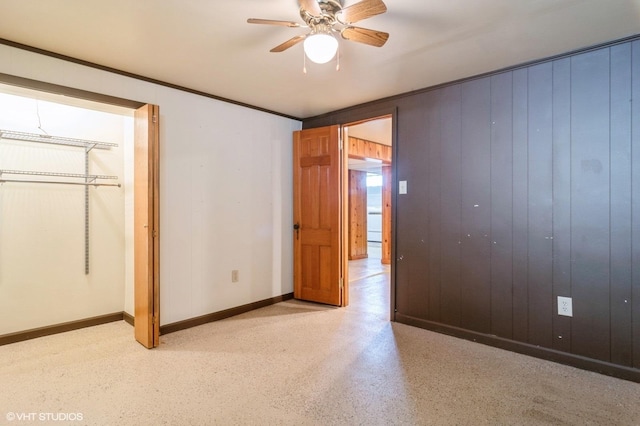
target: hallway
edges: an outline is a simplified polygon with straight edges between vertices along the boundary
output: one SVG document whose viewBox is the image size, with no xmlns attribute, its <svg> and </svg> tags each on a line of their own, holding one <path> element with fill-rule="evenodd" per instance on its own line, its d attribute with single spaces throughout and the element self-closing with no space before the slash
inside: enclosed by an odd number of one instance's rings
<svg viewBox="0 0 640 426">
<path fill-rule="evenodd" d="M 357 310 L 363 313 L 372 314 L 384 320 L 389 321 L 390 301 L 390 265 L 384 265 L 380 263 L 380 259 L 371 257 L 362 259 L 349 261 L 350 306 L 347 309 Z"/>
<path fill-rule="evenodd" d="M 123 321 L 0 347 L 0 419 L 22 413 L 82 413 L 82 424 L 95 425 L 244 425 L 248 424 L 323 425 L 389 425 L 600 424 L 633 425 L 640 419 L 640 385 L 388 321 L 389 311 L 388 273 L 378 273 L 370 277 L 351 281 L 351 305 L 343 309 L 291 300 L 228 319 L 162 336 L 160 348 L 148 351 L 133 340 L 133 329 Z M 40 421 L 14 424 L 48 424 Z"/>
</svg>

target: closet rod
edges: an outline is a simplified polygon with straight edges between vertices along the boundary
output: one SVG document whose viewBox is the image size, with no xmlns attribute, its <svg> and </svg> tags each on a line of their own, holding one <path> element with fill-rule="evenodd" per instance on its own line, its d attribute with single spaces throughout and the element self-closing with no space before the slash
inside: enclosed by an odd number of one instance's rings
<svg viewBox="0 0 640 426">
<path fill-rule="evenodd" d="M 98 183 L 86 182 L 74 182 L 52 181 L 30 180 L 0 179 L 0 184 L 7 183 L 33 183 L 54 184 L 75 185 L 100 187 L 99 186 L 121 187 L 121 184 Z"/>
<path fill-rule="evenodd" d="M 49 144 L 71 146 L 88 148 L 107 149 L 118 146 L 117 144 L 111 143 L 88 140 L 54 136 L 6 130 L 0 129 L 0 139 L 6 139 L 30 142 L 44 143 Z"/>
<path fill-rule="evenodd" d="M 118 179 L 118 176 L 100 175 L 90 175 L 70 173 L 43 172 L 35 171 L 8 170 L 7 170 L 0 169 L 0 177 L 4 174 L 6 174 L 36 176 L 59 177 L 76 178 L 87 179 L 92 181 L 98 179 Z"/>
</svg>

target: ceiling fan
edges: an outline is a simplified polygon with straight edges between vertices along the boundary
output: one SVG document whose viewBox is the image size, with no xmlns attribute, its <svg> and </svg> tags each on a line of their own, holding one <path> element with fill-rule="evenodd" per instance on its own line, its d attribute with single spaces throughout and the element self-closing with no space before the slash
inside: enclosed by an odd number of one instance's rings
<svg viewBox="0 0 640 426">
<path fill-rule="evenodd" d="M 296 36 L 273 48 L 270 52 L 282 52 L 303 41 L 305 54 L 312 61 L 318 63 L 326 63 L 334 57 L 338 48 L 338 41 L 332 33 L 339 33 L 343 39 L 358 42 L 377 47 L 383 46 L 389 38 L 389 33 L 353 26 L 352 24 L 385 12 L 387 9 L 382 0 L 363 0 L 350 6 L 343 8 L 344 0 L 299 0 L 300 8 L 300 16 L 306 25 L 301 25 L 295 22 L 265 19 L 248 19 L 247 23 L 284 26 L 292 28 L 306 27 L 311 29 L 310 33 Z"/>
</svg>

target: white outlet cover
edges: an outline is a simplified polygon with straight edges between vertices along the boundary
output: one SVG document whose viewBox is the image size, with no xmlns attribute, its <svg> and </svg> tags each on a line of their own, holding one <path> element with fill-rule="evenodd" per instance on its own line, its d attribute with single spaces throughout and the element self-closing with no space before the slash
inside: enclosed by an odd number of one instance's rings
<svg viewBox="0 0 640 426">
<path fill-rule="evenodd" d="M 571 317 L 573 316 L 572 305 L 572 298 L 568 297 L 566 297 L 558 296 L 558 315 Z"/>
</svg>

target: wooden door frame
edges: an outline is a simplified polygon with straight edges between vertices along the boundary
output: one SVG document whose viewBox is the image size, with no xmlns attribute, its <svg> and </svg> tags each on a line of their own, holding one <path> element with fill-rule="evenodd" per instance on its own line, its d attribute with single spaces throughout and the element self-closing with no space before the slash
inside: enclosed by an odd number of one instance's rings
<svg viewBox="0 0 640 426">
<path fill-rule="evenodd" d="M 396 267 L 396 244 L 397 188 L 397 125 L 398 115 L 397 106 L 389 109 L 383 109 L 380 111 L 366 113 L 362 116 L 356 117 L 351 121 L 340 125 L 340 136 L 344 142 L 342 151 L 343 159 L 343 176 L 348 176 L 348 167 L 349 143 L 347 143 L 348 131 L 344 132 L 347 127 L 384 118 L 391 118 L 392 122 L 392 144 L 391 175 L 391 230 L 390 297 L 390 317 L 391 321 L 395 321 L 396 317 L 396 279 L 395 275 Z M 343 225 L 342 232 L 343 250 L 342 257 L 343 267 L 346 273 L 344 286 L 345 290 L 345 296 L 348 304 L 349 293 L 348 278 L 348 263 L 349 263 L 347 250 L 348 244 L 348 232 L 345 230 L 348 225 L 348 182 L 345 184 L 343 179 L 342 203 L 343 205 Z"/>
<path fill-rule="evenodd" d="M 345 137 L 345 125 L 339 125 L 338 130 L 338 135 L 340 146 L 340 185 L 341 189 L 340 200 L 340 238 L 341 242 L 340 247 L 340 262 L 342 281 L 341 307 L 346 307 L 349 303 L 350 286 L 349 285 L 349 257 L 348 253 L 349 241 L 349 234 L 348 230 L 349 222 L 349 211 L 348 207 L 349 197 L 349 185 L 348 154 L 348 141 Z"/>
</svg>

